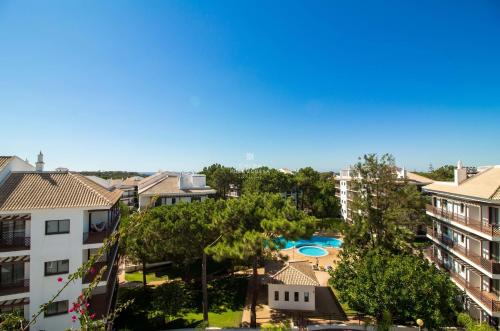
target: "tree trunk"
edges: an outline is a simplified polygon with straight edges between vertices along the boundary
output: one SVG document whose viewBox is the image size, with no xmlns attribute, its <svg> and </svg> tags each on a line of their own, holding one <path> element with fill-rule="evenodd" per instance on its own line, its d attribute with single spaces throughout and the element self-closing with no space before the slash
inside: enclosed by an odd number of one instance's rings
<svg viewBox="0 0 500 331">
<path fill-rule="evenodd" d="M 258 293 L 259 288 L 258 287 L 258 269 L 257 271 L 258 263 L 257 257 L 256 255 L 253 259 L 253 264 L 252 266 L 253 270 L 252 281 L 252 292 L 251 309 L 250 324 L 250 328 L 257 328 L 256 315 L 256 309 Z"/>
<path fill-rule="evenodd" d="M 144 259 L 142 262 L 142 266 L 143 282 L 143 287 L 145 288 L 147 286 L 146 275 L 146 263 Z"/>
<path fill-rule="evenodd" d="M 202 258 L 202 282 L 203 308 L 203 320 L 205 323 L 205 327 L 208 327 L 208 300 L 207 279 L 207 254 L 203 251 Z"/>
</svg>

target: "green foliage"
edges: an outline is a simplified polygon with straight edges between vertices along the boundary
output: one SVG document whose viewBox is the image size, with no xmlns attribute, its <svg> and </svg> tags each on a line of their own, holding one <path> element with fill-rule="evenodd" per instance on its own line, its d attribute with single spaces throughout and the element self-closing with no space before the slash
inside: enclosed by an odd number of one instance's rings
<svg viewBox="0 0 500 331">
<path fill-rule="evenodd" d="M 134 231 L 127 231 L 122 237 L 122 245 L 127 257 L 133 261 L 140 264 L 144 267 L 147 263 L 151 263 L 161 261 L 165 256 L 162 238 L 160 233 L 158 230 L 160 226 L 158 220 L 151 215 L 150 211 L 145 211 L 147 212 L 133 214 L 123 219 L 121 227 L 125 229 L 133 227 Z"/>
<path fill-rule="evenodd" d="M 247 169 L 243 171 L 243 193 L 281 193 L 293 191 L 295 184 L 292 176 L 281 172 L 276 169 L 265 167 L 259 167 L 261 168 Z"/>
<path fill-rule="evenodd" d="M 159 311 L 166 321 L 170 321 L 175 317 L 179 316 L 180 314 L 185 308 L 189 299 L 189 296 L 183 282 L 179 281 L 172 281 L 161 285 L 155 288 L 152 305 L 156 309 L 153 311 Z"/>
<path fill-rule="evenodd" d="M 410 251 L 414 235 L 411 229 L 418 224 L 423 224 L 426 218 L 424 210 L 425 201 L 414 185 L 408 185 L 400 181 L 395 170 L 395 159 L 390 155 L 384 155 L 380 158 L 373 154 L 365 156 L 353 169 L 358 175 L 353 182 L 354 189 L 361 193 L 356 195 L 351 205 L 353 224 L 346 232 L 343 247 L 343 254 L 352 254 L 360 256 L 369 250 L 380 247 L 395 252 Z"/>
<path fill-rule="evenodd" d="M 456 167 L 452 165 L 445 165 L 441 167 L 433 170 L 432 166 L 431 166 L 428 172 L 415 172 L 418 174 L 437 181 L 453 181 L 454 179 L 454 171 Z"/>
<path fill-rule="evenodd" d="M 27 323 L 24 319 L 19 310 L 14 310 L 14 312 L 10 313 L 6 313 L 0 314 L 0 330 L 11 331 L 16 331 L 23 330 L 23 329 L 27 324 Z"/>
<path fill-rule="evenodd" d="M 232 167 L 226 167 L 219 164 L 214 164 L 208 167 L 204 167 L 201 173 L 206 175 L 207 184 L 213 188 L 217 191 L 216 196 L 219 198 L 226 198 L 226 196 L 229 192 L 231 183 L 237 187 L 241 187 L 241 174 L 237 170 Z"/>
<path fill-rule="evenodd" d="M 100 170 L 96 171 L 82 171 L 79 173 L 85 176 L 96 176 L 105 179 L 122 179 L 130 177 L 139 176 L 145 176 L 145 174 L 136 172 L 120 171 L 103 171 Z"/>
<path fill-rule="evenodd" d="M 475 321 L 471 318 L 469 314 L 465 313 L 459 313 L 457 317 L 457 323 L 468 331 L 492 331 L 497 330 L 489 325 L 490 324 L 484 323 L 479 323 Z"/>
<path fill-rule="evenodd" d="M 202 317 L 200 303 L 201 299 L 200 286 L 199 282 L 189 282 L 175 281 L 169 285 L 141 288 L 120 288 L 118 298 L 118 304 L 134 300 L 117 318 L 115 322 L 116 329 L 147 330 L 157 330 L 173 328 L 198 327 L 202 322 Z M 247 288 L 248 278 L 240 276 L 236 276 L 209 281 L 210 311 L 209 316 L 211 326 L 224 327 L 235 327 L 239 326 Z M 168 316 L 164 314 L 170 312 Z"/>
<path fill-rule="evenodd" d="M 298 210 L 290 199 L 285 199 L 279 194 L 263 193 L 265 194 L 244 194 L 238 199 L 228 200 L 226 207 L 220 217 L 217 225 L 222 231 L 221 239 L 206 251 L 216 259 L 231 259 L 241 261 L 251 261 L 253 273 L 252 280 L 251 327 L 256 327 L 256 303 L 258 294 L 257 273 L 258 263 L 263 258 L 282 248 L 283 243 L 277 239 L 281 237 L 295 240 L 310 237 L 315 229 L 315 219 Z"/>
<path fill-rule="evenodd" d="M 238 199 L 228 200 L 227 205 L 220 216 L 217 226 L 222 229 L 222 238 L 207 251 L 217 259 L 235 259 L 244 261 L 254 257 L 262 257 L 271 252 L 282 248 L 276 238 L 282 237 L 295 240 L 306 237 L 311 236 L 315 228 L 315 219 L 298 210 L 290 200 L 283 199 L 280 194 L 245 194 Z"/>
<path fill-rule="evenodd" d="M 378 249 L 369 252 L 362 257 L 353 260 L 343 259 L 332 273 L 331 283 L 338 291 L 340 295 L 340 300 L 345 302 L 352 308 L 366 315 L 374 316 L 379 323 L 384 320 L 388 312 L 396 323 L 411 324 L 418 318 L 424 319 L 427 327 L 431 328 L 453 324 L 456 313 L 459 309 L 456 299 L 460 293 L 446 274 L 438 270 L 422 258 L 409 254 L 395 255 L 391 252 Z"/>
</svg>

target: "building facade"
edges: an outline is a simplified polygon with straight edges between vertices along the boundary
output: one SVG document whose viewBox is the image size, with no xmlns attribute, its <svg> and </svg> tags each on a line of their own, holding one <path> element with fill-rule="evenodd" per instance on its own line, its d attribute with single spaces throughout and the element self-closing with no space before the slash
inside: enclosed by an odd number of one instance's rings
<svg viewBox="0 0 500 331">
<path fill-rule="evenodd" d="M 427 236 L 432 242 L 432 246 L 424 252 L 427 258 L 449 273 L 451 278 L 464 294 L 464 305 L 474 319 L 499 327 L 500 307 L 500 230 L 499 221 L 500 199 L 500 166 L 495 166 L 480 168 L 476 175 L 469 177 L 465 169 L 459 161 L 453 182 L 436 182 L 423 188 L 430 196 L 431 204 L 427 206 L 427 214 L 433 219 L 427 230 Z"/>
<path fill-rule="evenodd" d="M 138 186 L 139 208 L 144 208 L 153 204 L 153 199 L 155 199 L 154 204 L 155 206 L 175 204 L 179 202 L 184 202 L 201 201 L 214 196 L 217 191 L 206 185 L 206 179 L 205 175 L 199 174 L 172 172 L 159 172 L 151 176 L 147 177 L 140 181 Z"/>
<path fill-rule="evenodd" d="M 43 155 L 39 155 L 39 159 L 35 168 L 25 162 L 0 167 L 0 311 L 5 312 L 19 309 L 27 320 L 55 295 L 63 285 L 70 274 L 74 272 L 103 246 L 103 240 L 118 229 L 120 220 L 119 201 L 122 192 L 118 190 L 112 192 L 81 175 L 67 171 L 43 172 Z M 77 326 L 72 321 L 68 309 L 104 266 L 108 266 L 101 280 L 92 293 L 89 309 L 99 316 L 106 315 L 113 309 L 116 298 L 116 277 L 118 265 L 118 246 L 114 245 L 94 264 L 95 272 L 86 274 L 79 280 L 70 283 L 57 298 L 37 319 L 29 330 L 62 330 Z"/>
<path fill-rule="evenodd" d="M 350 205 L 357 194 L 358 193 L 355 187 L 355 180 L 358 178 L 355 170 L 350 167 L 347 169 L 341 170 L 339 175 L 335 177 L 335 181 L 336 197 L 340 200 L 341 208 L 341 214 L 344 219 L 350 222 L 352 221 L 352 212 Z M 397 178 L 410 184 L 416 185 L 419 190 L 424 186 L 432 183 L 432 180 L 423 176 L 407 171 L 403 168 L 396 168 Z"/>
<path fill-rule="evenodd" d="M 320 285 L 310 264 L 306 261 L 290 261 L 281 269 L 277 272 L 268 276 L 267 284 L 268 288 L 268 304 L 271 309 L 294 311 L 315 311 L 316 307 L 316 288 Z"/>
</svg>

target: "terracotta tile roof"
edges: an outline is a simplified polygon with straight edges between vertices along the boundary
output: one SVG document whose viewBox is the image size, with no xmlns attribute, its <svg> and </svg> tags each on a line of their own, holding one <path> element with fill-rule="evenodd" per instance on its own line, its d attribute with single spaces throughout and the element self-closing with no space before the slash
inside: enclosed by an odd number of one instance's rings
<svg viewBox="0 0 500 331">
<path fill-rule="evenodd" d="M 411 181 L 423 184 L 430 184 L 434 182 L 435 181 L 431 179 L 424 176 L 422 176 L 412 172 L 406 172 L 406 178 L 410 181 Z"/>
<path fill-rule="evenodd" d="M 0 170 L 7 165 L 7 164 L 12 158 L 12 156 L 0 156 Z"/>
<path fill-rule="evenodd" d="M 297 285 L 301 285 L 320 286 L 320 285 L 315 275 L 314 271 L 309 263 L 304 261 L 296 261 L 294 262 L 290 262 L 283 268 L 275 274 L 270 277 L 270 283 L 274 284 Z"/>
<path fill-rule="evenodd" d="M 145 179 L 144 178 L 139 176 L 132 176 L 134 177 L 129 177 L 122 181 L 121 185 L 128 186 L 137 186 L 141 180 Z"/>
<path fill-rule="evenodd" d="M 118 190 L 110 191 L 82 175 L 70 172 L 12 172 L 3 183 L 0 187 L 0 211 L 22 210 L 56 208 L 89 207 L 110 207 L 116 203 L 121 197 L 122 191 Z"/>
<path fill-rule="evenodd" d="M 424 190 L 429 191 L 440 192 L 489 200 L 500 200 L 500 166 L 494 166 L 475 175 L 467 179 L 458 185 L 456 185 L 452 182 L 435 182 L 432 184 L 424 186 Z"/>
<path fill-rule="evenodd" d="M 148 187 L 144 191 L 139 190 L 139 194 L 152 195 L 186 195 L 209 194 L 215 194 L 216 191 L 207 186 L 206 188 L 179 189 L 179 177 L 167 176 L 160 180 L 155 183 L 155 184 Z"/>
</svg>

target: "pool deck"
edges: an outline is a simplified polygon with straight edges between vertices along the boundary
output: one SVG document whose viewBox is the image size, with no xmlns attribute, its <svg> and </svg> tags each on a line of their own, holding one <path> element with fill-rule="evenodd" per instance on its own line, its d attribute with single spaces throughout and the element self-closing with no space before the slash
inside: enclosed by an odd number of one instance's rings
<svg viewBox="0 0 500 331">
<path fill-rule="evenodd" d="M 331 247 L 321 247 L 328 251 L 328 255 L 321 257 L 313 257 L 304 255 L 299 252 L 297 248 L 288 249 L 280 251 L 280 254 L 288 257 L 289 261 L 309 261 L 313 266 L 317 264 L 320 268 L 322 267 L 326 268 L 328 266 L 332 266 L 336 265 L 339 259 L 338 255 L 340 249 Z"/>
</svg>

